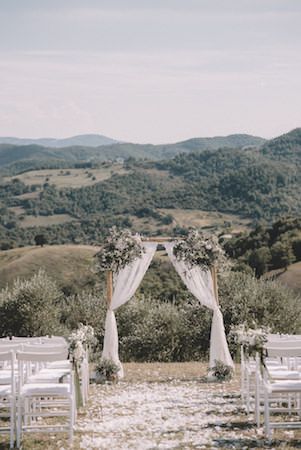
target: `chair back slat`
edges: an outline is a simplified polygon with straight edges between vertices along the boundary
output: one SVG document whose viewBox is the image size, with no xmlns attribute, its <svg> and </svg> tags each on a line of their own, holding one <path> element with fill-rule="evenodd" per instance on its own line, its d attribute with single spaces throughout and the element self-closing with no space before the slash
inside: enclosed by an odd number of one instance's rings
<svg viewBox="0 0 301 450">
<path fill-rule="evenodd" d="M 0 361 L 9 361 L 13 360 L 13 352 L 11 351 L 6 351 L 4 352 L 0 350 Z"/>
<path fill-rule="evenodd" d="M 15 344 L 10 341 L 8 341 L 4 346 L 2 342 L 0 342 L 0 352 L 7 352 L 11 350 L 14 351 L 22 350 L 23 348 L 23 344 L 19 343 L 20 344 L 15 343 Z"/>
<path fill-rule="evenodd" d="M 61 353 L 65 355 L 65 359 L 67 359 L 68 355 L 68 347 L 65 345 L 49 345 L 45 344 L 29 345 L 25 344 L 23 347 L 24 352 L 31 353 Z"/>
<path fill-rule="evenodd" d="M 297 347 L 292 346 L 290 347 L 283 346 L 285 347 L 267 346 L 266 349 L 268 357 L 272 357 L 287 358 L 291 357 L 295 358 L 297 357 L 301 357 L 301 347 L 300 345 Z"/>
<path fill-rule="evenodd" d="M 66 360 L 66 353 L 65 351 L 61 352 L 35 352 L 29 351 L 31 352 L 23 351 L 17 351 L 16 355 L 16 359 L 19 361 L 43 362 L 49 362 Z"/>
</svg>

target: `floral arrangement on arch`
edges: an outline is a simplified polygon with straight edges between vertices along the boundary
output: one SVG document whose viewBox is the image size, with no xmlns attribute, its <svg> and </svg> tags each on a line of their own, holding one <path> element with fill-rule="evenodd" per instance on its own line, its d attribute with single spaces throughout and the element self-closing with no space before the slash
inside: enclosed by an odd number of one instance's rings
<svg viewBox="0 0 301 450">
<path fill-rule="evenodd" d="M 110 271 L 117 273 L 126 266 L 142 256 L 145 251 L 141 239 L 139 235 L 133 235 L 128 229 L 119 230 L 115 227 L 111 227 L 107 240 L 100 250 L 95 256 L 97 259 L 96 270 L 101 272 Z"/>
<path fill-rule="evenodd" d="M 218 238 L 214 235 L 209 235 L 195 229 L 193 229 L 188 234 L 186 240 L 181 240 L 176 243 L 173 250 L 176 259 L 185 261 L 189 266 L 191 268 L 198 266 L 202 269 L 206 270 L 218 263 L 223 263 L 225 260 L 224 252 L 219 243 Z"/>
</svg>

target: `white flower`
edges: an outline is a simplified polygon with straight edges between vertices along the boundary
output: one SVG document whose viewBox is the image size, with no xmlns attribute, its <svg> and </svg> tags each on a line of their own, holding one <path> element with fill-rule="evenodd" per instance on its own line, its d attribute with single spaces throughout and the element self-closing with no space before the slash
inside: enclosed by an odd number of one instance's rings
<svg viewBox="0 0 301 450">
<path fill-rule="evenodd" d="M 206 269 L 218 262 L 223 262 L 225 258 L 224 253 L 218 242 L 218 240 L 214 235 L 213 237 L 205 235 L 197 230 L 191 230 L 188 235 L 186 241 L 181 240 L 176 243 L 173 250 L 174 254 L 178 260 L 182 260 L 188 263 L 191 267 L 196 266 Z"/>
<path fill-rule="evenodd" d="M 96 256 L 98 260 L 96 267 L 99 271 L 105 271 L 110 270 L 117 272 L 141 256 L 144 251 L 145 251 L 141 240 L 137 235 L 133 236 L 129 230 L 124 230 L 118 231 L 114 226 L 110 231 L 107 241 L 103 246 L 101 250 Z"/>
</svg>

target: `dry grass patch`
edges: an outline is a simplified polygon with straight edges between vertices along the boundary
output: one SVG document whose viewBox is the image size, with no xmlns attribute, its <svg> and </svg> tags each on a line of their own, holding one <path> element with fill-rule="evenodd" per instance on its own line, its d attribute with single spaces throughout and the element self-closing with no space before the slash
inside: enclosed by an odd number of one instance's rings
<svg viewBox="0 0 301 450">
<path fill-rule="evenodd" d="M 48 169 L 29 171 L 13 177 L 8 177 L 4 180 L 9 181 L 15 178 L 17 178 L 27 185 L 42 185 L 45 183 L 54 184 L 58 188 L 77 188 L 85 186 L 89 186 L 101 181 L 108 179 L 114 174 L 124 174 L 128 171 L 120 164 L 116 164 L 109 166 L 105 166 L 98 168 L 92 169 Z"/>
<path fill-rule="evenodd" d="M 124 363 L 125 376 L 124 381 L 132 383 L 141 382 L 167 382 L 173 379 L 186 381 L 191 380 L 201 380 L 207 375 L 207 364 L 198 362 L 165 363 L 156 362 L 148 363 L 133 363 Z"/>
<path fill-rule="evenodd" d="M 171 214 L 174 218 L 177 225 L 187 227 L 210 227 L 214 228 L 219 227 L 223 227 L 227 224 L 231 224 L 229 228 L 231 231 L 236 233 L 242 231 L 247 231 L 250 227 L 250 220 L 241 218 L 237 215 L 231 214 L 226 214 L 214 211 L 193 210 L 189 209 L 159 209 L 159 212 L 166 214 Z"/>
<path fill-rule="evenodd" d="M 284 271 L 279 275 L 278 280 L 282 283 L 291 288 L 300 292 L 301 294 L 301 262 L 296 262 L 298 263 L 293 264 L 288 267 L 286 271 Z"/>
<path fill-rule="evenodd" d="M 92 272 L 93 258 L 94 254 L 98 251 L 98 247 L 81 245 L 52 245 L 54 246 L 34 247 L 29 247 L 21 248 L 0 252 L 0 288 L 11 285 L 16 278 L 26 279 L 32 277 L 40 268 L 44 268 L 49 276 L 55 279 L 59 285 L 73 285 L 82 288 L 85 283 L 90 279 L 95 276 Z"/>
<path fill-rule="evenodd" d="M 22 228 L 45 226 L 57 225 L 70 222 L 73 221 L 77 221 L 77 219 L 75 219 L 71 216 L 68 214 L 52 214 L 54 215 L 44 216 L 33 216 L 29 215 L 25 216 L 23 220 L 19 222 L 19 226 Z"/>
</svg>

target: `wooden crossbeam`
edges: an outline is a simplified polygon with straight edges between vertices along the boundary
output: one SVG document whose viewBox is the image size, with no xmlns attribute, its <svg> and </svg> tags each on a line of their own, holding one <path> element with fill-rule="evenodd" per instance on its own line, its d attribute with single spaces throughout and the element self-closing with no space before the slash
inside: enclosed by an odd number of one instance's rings
<svg viewBox="0 0 301 450">
<path fill-rule="evenodd" d="M 169 237 L 152 237 L 148 238 L 142 238 L 142 241 L 145 242 L 158 242 L 156 243 L 169 242 L 175 240 L 175 238 Z"/>
</svg>

